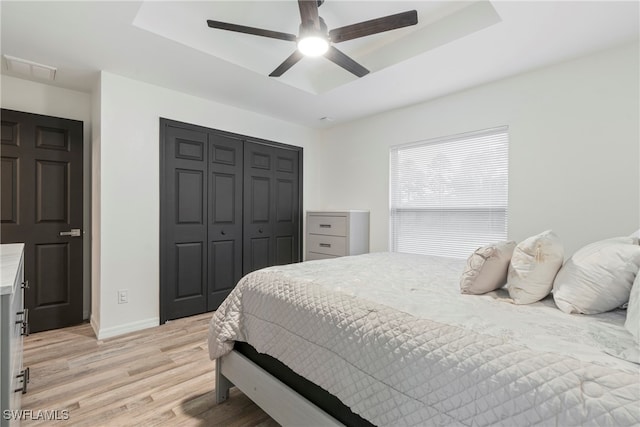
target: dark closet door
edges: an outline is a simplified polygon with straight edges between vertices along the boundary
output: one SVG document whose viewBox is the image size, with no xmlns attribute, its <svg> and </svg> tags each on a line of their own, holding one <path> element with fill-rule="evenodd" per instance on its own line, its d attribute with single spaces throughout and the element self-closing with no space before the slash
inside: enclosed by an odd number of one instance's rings
<svg viewBox="0 0 640 427">
<path fill-rule="evenodd" d="M 273 227 L 275 265 L 287 264 L 301 261 L 300 255 L 301 249 L 300 234 L 299 230 L 301 226 L 300 221 L 301 215 L 299 197 L 299 160 L 297 151 L 282 149 L 275 149 L 274 183 L 275 208 Z"/>
<path fill-rule="evenodd" d="M 207 245 L 207 202 L 208 185 L 207 172 L 208 150 L 208 133 L 169 126 L 164 126 L 164 183 L 161 213 L 162 234 L 161 245 L 161 289 L 164 294 L 161 308 L 163 321 L 205 312 L 207 308 Z"/>
<path fill-rule="evenodd" d="M 160 309 L 161 324 L 168 320 L 215 310 L 237 284 L 243 274 L 267 266 L 301 261 L 301 148 L 261 140 L 247 141 L 244 136 L 160 118 L 161 133 L 160 186 Z"/>
<path fill-rule="evenodd" d="M 247 141 L 245 145 L 244 168 L 244 217 L 243 268 L 244 274 L 270 265 L 283 264 L 300 261 L 300 243 L 299 220 L 300 214 L 299 191 L 299 168 L 298 151 L 291 150 Z"/>
<path fill-rule="evenodd" d="M 242 140 L 215 133 L 209 133 L 209 151 L 210 155 L 209 174 L 209 222 L 208 233 L 209 245 L 208 300 L 207 307 L 208 311 L 215 310 L 231 291 L 242 275 L 242 196 L 243 146 Z"/>
<path fill-rule="evenodd" d="M 83 286 L 82 279 L 83 257 L 83 166 L 82 162 L 83 142 L 83 122 L 2 109 L 2 171 L 1 206 L 2 215 L 1 243 L 25 242 L 25 278 L 29 283 L 29 288 L 25 290 L 25 306 L 29 311 L 29 322 L 32 333 L 81 323 L 83 319 Z"/>
</svg>

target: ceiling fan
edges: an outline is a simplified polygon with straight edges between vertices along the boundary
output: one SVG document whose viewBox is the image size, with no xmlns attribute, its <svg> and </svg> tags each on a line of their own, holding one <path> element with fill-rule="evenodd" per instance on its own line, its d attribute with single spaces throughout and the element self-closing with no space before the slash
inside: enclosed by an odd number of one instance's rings
<svg viewBox="0 0 640 427">
<path fill-rule="evenodd" d="M 318 13 L 318 8 L 325 0 L 298 0 L 301 19 L 298 36 L 291 34 L 212 20 L 207 20 L 208 27 L 212 28 L 243 33 L 283 40 L 297 42 L 297 49 L 268 76 L 273 77 L 279 77 L 305 56 L 323 56 L 358 77 L 362 77 L 370 71 L 336 48 L 333 44 L 417 24 L 417 10 L 408 11 L 337 28 L 328 31 L 325 23 Z"/>
</svg>

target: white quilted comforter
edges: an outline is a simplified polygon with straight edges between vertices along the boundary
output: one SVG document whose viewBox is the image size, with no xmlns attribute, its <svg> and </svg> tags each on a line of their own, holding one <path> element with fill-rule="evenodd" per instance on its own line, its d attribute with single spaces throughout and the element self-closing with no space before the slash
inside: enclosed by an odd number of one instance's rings
<svg viewBox="0 0 640 427">
<path fill-rule="evenodd" d="M 384 253 L 366 255 L 267 268 L 247 275 L 217 310 L 210 324 L 209 350 L 212 360 L 231 351 L 235 340 L 249 342 L 260 352 L 275 357 L 303 376 L 335 395 L 355 412 L 377 425 L 550 425 L 563 426 L 586 425 L 640 425 L 640 366 L 622 358 L 637 360 L 639 350 L 624 327 L 623 310 L 594 316 L 568 315 L 557 309 L 551 299 L 527 306 L 516 306 L 503 299 L 500 291 L 485 296 L 461 295 L 458 283 L 465 262 L 444 258 Z"/>
</svg>

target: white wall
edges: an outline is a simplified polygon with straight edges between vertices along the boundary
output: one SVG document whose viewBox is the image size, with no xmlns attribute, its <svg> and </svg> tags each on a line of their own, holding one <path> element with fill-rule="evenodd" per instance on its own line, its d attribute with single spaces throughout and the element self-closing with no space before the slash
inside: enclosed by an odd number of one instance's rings
<svg viewBox="0 0 640 427">
<path fill-rule="evenodd" d="M 510 126 L 509 237 L 518 241 L 550 227 L 557 231 L 570 253 L 582 245 L 600 238 L 630 233 L 640 227 L 640 126 L 638 44 L 633 44 L 549 67 L 414 106 L 378 115 L 320 132 L 228 106 L 103 72 L 91 95 L 2 76 L 1 106 L 7 108 L 85 121 L 85 174 L 93 168 L 93 182 L 85 176 L 85 229 L 92 219 L 93 258 L 84 257 L 92 262 L 92 322 L 100 339 L 159 323 L 159 116 L 304 147 L 304 209 L 369 209 L 371 213 L 371 247 L 373 251 L 388 250 L 388 153 L 390 145 L 504 125 Z M 117 304 L 118 289 L 129 289 L 129 304 Z M 85 250 L 89 250 L 89 233 L 85 233 Z M 85 285 L 89 284 L 89 267 L 85 269 Z"/>
<path fill-rule="evenodd" d="M 98 76 L 92 88 L 91 99 L 91 125 L 92 139 L 91 143 L 92 147 L 91 158 L 92 175 L 91 184 L 91 219 L 92 223 L 91 236 L 91 263 L 92 267 L 91 272 L 91 324 L 96 334 L 100 329 L 100 308 L 101 294 L 100 290 L 101 268 L 101 240 L 100 236 L 101 224 L 100 194 L 101 176 L 101 82 L 101 76 Z"/>
<path fill-rule="evenodd" d="M 322 136 L 322 161 L 331 167 L 331 173 L 323 176 L 321 190 L 310 209 L 369 209 L 371 213 L 371 251 L 388 250 L 388 151 L 392 145 L 499 126 L 508 124 L 510 137 L 509 170 L 509 237 L 518 241 L 549 228 L 554 229 L 564 242 L 567 255 L 589 242 L 608 237 L 628 234 L 640 228 L 640 170 L 639 45 L 634 43 L 453 94 L 436 100 L 370 117 L 325 131 Z"/>
<path fill-rule="evenodd" d="M 316 164 L 309 159 L 315 159 L 314 144 L 316 133 L 306 128 L 260 115 L 126 78 L 103 71 L 101 75 L 100 128 L 99 157 L 100 169 L 99 195 L 94 194 L 99 200 L 99 230 L 93 235 L 100 239 L 100 265 L 93 268 L 99 272 L 99 318 L 94 323 L 99 325 L 98 337 L 102 338 L 158 324 L 159 315 L 159 118 L 161 117 L 304 147 L 304 195 L 316 193 Z M 118 289 L 128 289 L 129 304 L 117 304 Z"/>
<path fill-rule="evenodd" d="M 88 319 L 90 304 L 90 253 L 91 221 L 90 210 L 91 144 L 91 94 L 52 86 L 9 76 L 1 75 L 0 80 L 1 91 L 0 104 L 2 108 L 31 113 L 76 120 L 84 122 L 83 131 L 83 179 L 84 183 L 83 192 L 83 220 L 85 233 L 83 237 L 84 260 L 83 271 L 83 284 L 84 288 L 83 313 L 84 319 Z"/>
</svg>

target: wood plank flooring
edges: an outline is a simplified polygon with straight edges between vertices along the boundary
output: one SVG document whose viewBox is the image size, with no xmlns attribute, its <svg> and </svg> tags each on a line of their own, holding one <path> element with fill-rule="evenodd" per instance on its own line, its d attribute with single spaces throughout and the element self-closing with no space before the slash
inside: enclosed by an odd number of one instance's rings
<svg viewBox="0 0 640 427">
<path fill-rule="evenodd" d="M 68 420 L 51 421 L 22 419 L 23 426 L 41 425 L 98 426 L 276 426 L 279 425 L 236 388 L 232 388 L 229 401 L 219 405 L 215 404 L 214 383 L 214 362 L 209 360 L 206 340 L 209 320 L 213 316 L 209 313 L 169 322 L 165 325 L 104 340 L 97 340 L 89 324 L 57 330 L 35 333 L 24 339 L 24 366 L 30 367 L 31 380 L 28 387 L 28 393 L 22 396 L 22 409 L 34 412 L 49 410 L 68 411 Z"/>
</svg>

